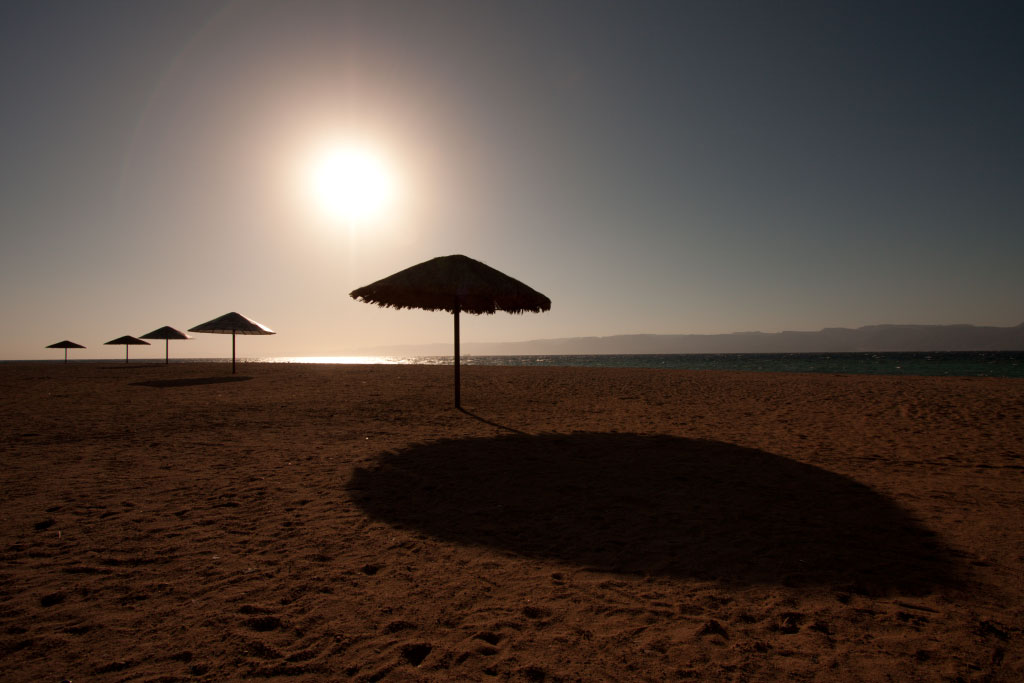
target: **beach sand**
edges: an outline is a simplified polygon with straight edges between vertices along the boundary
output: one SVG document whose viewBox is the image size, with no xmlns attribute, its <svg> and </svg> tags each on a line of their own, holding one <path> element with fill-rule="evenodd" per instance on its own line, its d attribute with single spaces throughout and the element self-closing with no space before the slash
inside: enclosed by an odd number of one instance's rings
<svg viewBox="0 0 1024 683">
<path fill-rule="evenodd" d="M 109 363 L 0 365 L 0 533 L 0 679 L 7 681 L 368 680 L 775 680 L 1024 681 L 1024 380 L 848 376 L 609 369 L 464 367 L 462 413 L 452 408 L 451 367 L 242 364 L 234 377 L 226 364 Z"/>
</svg>

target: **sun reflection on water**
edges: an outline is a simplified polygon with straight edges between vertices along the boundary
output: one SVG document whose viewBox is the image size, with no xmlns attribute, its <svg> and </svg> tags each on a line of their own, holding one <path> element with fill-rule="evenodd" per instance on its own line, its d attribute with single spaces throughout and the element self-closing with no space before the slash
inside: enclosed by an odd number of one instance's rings
<svg viewBox="0 0 1024 683">
<path fill-rule="evenodd" d="M 268 357 L 255 359 L 258 363 L 291 363 L 314 364 L 412 364 L 417 363 L 418 359 L 410 357 L 388 356 L 298 356 L 294 357 Z"/>
</svg>

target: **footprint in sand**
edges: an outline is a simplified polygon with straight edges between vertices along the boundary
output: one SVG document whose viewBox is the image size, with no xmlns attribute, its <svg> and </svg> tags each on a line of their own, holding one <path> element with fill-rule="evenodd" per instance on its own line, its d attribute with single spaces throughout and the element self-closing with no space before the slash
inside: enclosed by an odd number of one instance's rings
<svg viewBox="0 0 1024 683">
<path fill-rule="evenodd" d="M 401 655 L 404 660 L 413 666 L 419 666 L 426 658 L 432 650 L 432 646 L 427 643 L 410 643 L 401 647 Z"/>
</svg>

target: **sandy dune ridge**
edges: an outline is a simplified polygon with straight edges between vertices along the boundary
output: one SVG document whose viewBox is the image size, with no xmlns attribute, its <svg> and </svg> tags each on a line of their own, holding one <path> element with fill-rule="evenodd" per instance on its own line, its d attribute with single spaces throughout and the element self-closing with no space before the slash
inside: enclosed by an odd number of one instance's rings
<svg viewBox="0 0 1024 683">
<path fill-rule="evenodd" d="M 651 370 L 464 367 L 462 413 L 451 408 L 451 367 L 243 364 L 235 377 L 224 364 L 140 364 L 0 364 L 0 533 L 0 679 L 11 681 L 368 680 L 904 680 L 1024 681 L 1024 380 L 804 375 Z"/>
</svg>

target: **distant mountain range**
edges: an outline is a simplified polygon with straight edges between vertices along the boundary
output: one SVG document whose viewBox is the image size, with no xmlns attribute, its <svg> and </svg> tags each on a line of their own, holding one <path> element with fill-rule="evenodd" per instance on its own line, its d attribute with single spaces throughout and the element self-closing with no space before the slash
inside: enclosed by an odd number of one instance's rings
<svg viewBox="0 0 1024 683">
<path fill-rule="evenodd" d="M 518 342 L 476 343 L 462 340 L 462 353 L 468 355 L 559 355 L 725 353 L 809 353 L 929 351 L 977 351 L 1024 350 L 1024 323 L 1013 327 L 988 327 L 968 325 L 875 325 L 856 328 L 826 328 L 816 332 L 785 331 L 776 333 L 746 332 L 707 335 L 699 334 L 677 335 L 645 334 L 547 339 Z M 374 355 L 452 355 L 451 343 L 422 345 L 396 345 L 363 350 Z"/>
</svg>

